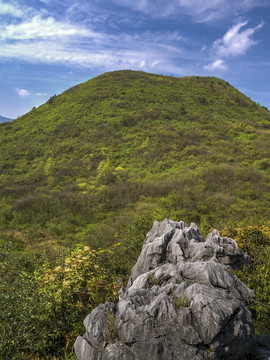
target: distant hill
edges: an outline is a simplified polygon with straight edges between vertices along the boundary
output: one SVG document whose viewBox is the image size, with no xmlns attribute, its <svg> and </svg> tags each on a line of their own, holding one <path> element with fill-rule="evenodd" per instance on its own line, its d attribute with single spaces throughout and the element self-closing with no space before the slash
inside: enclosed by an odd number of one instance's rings
<svg viewBox="0 0 270 360">
<path fill-rule="evenodd" d="M 8 122 L 13 120 L 10 118 L 8 118 L 0 116 L 0 123 L 4 122 Z"/>
<path fill-rule="evenodd" d="M 42 244 L 57 239 L 63 244 L 86 242 L 96 247 L 109 245 L 128 236 L 131 226 L 143 234 L 150 228 L 153 220 L 161 220 L 165 217 L 188 222 L 193 221 L 206 231 L 211 227 L 219 228 L 226 225 L 244 223 L 259 223 L 269 218 L 270 144 L 270 116 L 269 112 L 224 81 L 218 78 L 194 76 L 179 78 L 132 71 L 117 71 L 101 75 L 51 98 L 42 106 L 9 123 L 0 124 L 1 208 L 0 218 L 2 232 L 20 231 L 25 245 Z"/>
</svg>

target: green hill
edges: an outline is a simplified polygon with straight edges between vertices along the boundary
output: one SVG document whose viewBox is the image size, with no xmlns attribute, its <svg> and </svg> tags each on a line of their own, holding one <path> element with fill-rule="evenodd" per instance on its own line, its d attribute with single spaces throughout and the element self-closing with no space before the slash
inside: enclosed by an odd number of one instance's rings
<svg viewBox="0 0 270 360">
<path fill-rule="evenodd" d="M 255 291 L 257 298 L 251 309 L 254 317 L 257 332 L 269 332 L 270 316 L 269 306 L 270 246 L 269 210 L 270 186 L 270 115 L 268 110 L 255 103 L 225 81 L 212 77 L 188 77 L 178 78 L 132 71 L 117 71 L 99 76 L 49 99 L 46 104 L 11 122 L 0 124 L 0 331 L 0 351 L 3 359 L 72 359 L 72 345 L 77 335 L 83 333 L 82 319 L 98 304 L 107 300 L 116 301 L 118 277 L 125 278 L 136 260 L 146 233 L 150 230 L 153 221 L 167 218 L 197 223 L 205 235 L 211 227 L 222 230 L 223 236 L 235 237 L 239 246 L 251 255 L 252 267 L 237 275 Z M 97 250 L 92 251 L 85 244 Z"/>
<path fill-rule="evenodd" d="M 109 245 L 115 241 L 115 233 L 121 238 L 127 225 L 139 216 L 152 220 L 167 217 L 197 222 L 203 229 L 241 223 L 259 223 L 269 217 L 270 131 L 270 115 L 268 111 L 255 103 L 224 81 L 213 77 L 191 77 L 177 78 L 132 71 L 117 71 L 99 76 L 50 99 L 47 103 L 10 123 L 1 124 L 1 163 L 1 230 L 12 229 L 22 231 L 21 236 L 27 244 L 52 239 L 61 239 L 66 243 L 87 242 L 95 246 Z"/>
</svg>

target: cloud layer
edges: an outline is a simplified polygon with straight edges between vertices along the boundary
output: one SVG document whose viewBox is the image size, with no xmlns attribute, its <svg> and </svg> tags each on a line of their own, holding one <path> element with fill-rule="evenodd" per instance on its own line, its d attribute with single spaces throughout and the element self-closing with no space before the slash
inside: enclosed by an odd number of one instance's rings
<svg viewBox="0 0 270 360">
<path fill-rule="evenodd" d="M 169 18 L 178 19 L 180 25 L 188 15 L 194 22 L 203 23 L 213 22 L 232 14 L 266 4 L 264 0 L 245 0 L 241 2 L 234 0 L 211 0 L 207 1 L 197 0 L 155 0 L 138 0 L 133 2 L 128 0 L 109 0 L 110 6 L 105 8 L 104 0 L 84 0 L 78 1 L 66 0 L 60 3 L 50 0 L 41 0 L 35 3 L 40 7 L 29 6 L 30 0 L 13 0 L 11 4 L 0 0 L 0 60 L 12 59 L 32 63 L 55 64 L 62 64 L 84 68 L 116 69 L 125 68 L 139 69 L 178 74 L 187 73 L 191 64 L 196 64 L 201 46 L 200 39 L 185 36 L 168 25 L 166 30 L 156 28 L 154 19 L 158 17 L 164 19 Z M 226 57 L 243 55 L 258 42 L 253 37 L 254 33 L 263 27 L 262 23 L 255 27 L 247 27 L 247 22 L 242 21 L 231 27 L 223 37 L 216 40 L 212 46 L 211 55 L 211 63 L 203 67 L 208 71 L 224 71 L 229 68 L 223 59 Z M 206 62 L 207 52 L 203 51 L 200 55 Z M 149 24 L 153 20 L 153 29 Z"/>
<path fill-rule="evenodd" d="M 86 29 L 73 25 L 66 23 L 61 22 L 57 22 L 53 17 L 43 18 L 39 15 L 37 15 L 27 21 L 17 24 L 10 24 L 2 28 L 0 35 L 0 39 L 5 40 L 14 40 L 47 39 L 51 38 L 55 40 L 57 39 L 61 39 L 65 37 L 72 37 L 76 36 L 87 37 L 97 36 L 97 35 Z"/>
<path fill-rule="evenodd" d="M 135 1 L 125 0 L 111 0 L 111 2 L 120 6 L 124 6 L 143 13 L 157 17 L 180 16 L 189 16 L 196 22 L 212 22 L 237 16 L 241 13 L 249 11 L 254 7 L 270 5 L 266 0 L 209 0 L 205 1 L 199 0 L 166 0 L 168 1 L 160 0 L 153 1 L 151 0 L 139 0 Z"/>
<path fill-rule="evenodd" d="M 181 69 L 173 65 L 173 59 L 184 55 L 180 45 L 185 39 L 177 31 L 159 32 L 144 31 L 139 33 L 122 30 L 114 23 L 114 31 L 106 27 L 104 22 L 109 18 L 99 18 L 99 24 L 96 23 L 97 17 L 93 15 L 82 21 L 75 23 L 70 20 L 77 19 L 84 14 L 79 12 L 77 4 L 73 3 L 71 7 L 66 9 L 66 16 L 57 18 L 44 8 L 38 9 L 21 7 L 17 4 L 8 8 L 5 3 L 0 3 L 1 12 L 7 11 L 14 16 L 10 23 L 0 22 L 0 38 L 1 46 L 0 59 L 18 59 L 32 63 L 61 64 L 83 67 L 102 67 L 109 70 L 115 68 L 130 68 L 147 69 L 152 68 L 158 70 L 162 63 L 162 68 L 168 71 L 176 71 L 181 74 Z M 91 11 L 82 1 L 83 12 Z M 50 5 L 50 0 L 45 0 L 46 5 Z"/>
</svg>

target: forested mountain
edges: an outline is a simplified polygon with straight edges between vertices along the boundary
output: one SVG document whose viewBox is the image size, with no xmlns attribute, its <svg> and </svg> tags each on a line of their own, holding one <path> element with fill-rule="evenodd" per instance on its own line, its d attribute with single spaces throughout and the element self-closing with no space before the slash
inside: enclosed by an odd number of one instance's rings
<svg viewBox="0 0 270 360">
<path fill-rule="evenodd" d="M 196 222 L 205 234 L 211 228 L 223 229 L 265 225 L 269 219 L 270 159 L 270 113 L 226 82 L 217 78 L 192 76 L 179 78 L 126 70 L 106 73 L 50 98 L 44 105 L 11 122 L 0 124 L 0 227 L 2 248 L 28 253 L 44 252 L 50 264 L 56 264 L 59 251 L 74 250 L 75 244 L 82 243 L 97 249 L 107 249 L 119 242 L 118 258 L 112 266 L 116 273 L 126 274 L 136 259 L 146 232 L 150 229 L 154 220 L 159 221 L 166 217 L 187 222 Z"/>
</svg>

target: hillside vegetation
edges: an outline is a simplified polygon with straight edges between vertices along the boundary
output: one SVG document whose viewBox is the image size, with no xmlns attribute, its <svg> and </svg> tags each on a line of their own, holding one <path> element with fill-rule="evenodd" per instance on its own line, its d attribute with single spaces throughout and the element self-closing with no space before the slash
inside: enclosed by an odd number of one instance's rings
<svg viewBox="0 0 270 360">
<path fill-rule="evenodd" d="M 99 76 L 49 99 L 46 104 L 11 122 L 0 124 L 0 239 L 2 270 L 12 269 L 4 286 L 6 292 L 13 288 L 7 284 L 17 284 L 17 270 L 24 274 L 20 283 L 29 299 L 40 279 L 52 266 L 64 268 L 65 259 L 74 255 L 76 244 L 90 246 L 100 254 L 97 261 L 105 277 L 104 287 L 91 306 L 106 297 L 115 286 L 113 281 L 118 277 L 127 275 L 136 259 L 146 232 L 150 230 L 153 221 L 165 218 L 197 223 L 205 235 L 210 228 L 224 229 L 225 233 L 233 234 L 240 229 L 252 229 L 250 239 L 257 236 L 259 245 L 263 247 L 265 259 L 270 264 L 265 246 L 269 246 L 269 237 L 270 163 L 270 113 L 223 80 L 212 77 L 188 77 L 178 78 L 132 71 L 117 71 Z M 54 332 L 54 344 L 70 344 L 71 340 L 65 336 L 78 332 L 68 322 L 67 328 Z M 43 343 L 48 345 L 48 339 L 43 338 L 36 347 L 36 353 L 41 354 Z M 72 301 L 68 296 L 63 303 L 71 305 Z M 269 298 L 260 300 L 270 307 Z M 1 302 L 5 304 L 9 301 L 7 295 Z M 90 308 L 82 310 L 81 319 Z M 251 281 L 250 275 L 246 274 L 246 282 Z M 23 303 L 16 296 L 19 308 Z M 57 291 L 49 288 L 47 295 Z M 6 343 L 6 349 L 11 349 L 13 345 Z M 254 258 L 259 256 L 252 247 Z M 38 269 L 43 268 L 44 272 L 37 274 Z M 48 347 L 47 351 L 53 353 L 54 349 Z M 52 303 L 48 298 L 42 303 Z M 55 321 L 65 322 L 62 318 Z M 28 283 L 32 285 L 26 289 Z"/>
</svg>

